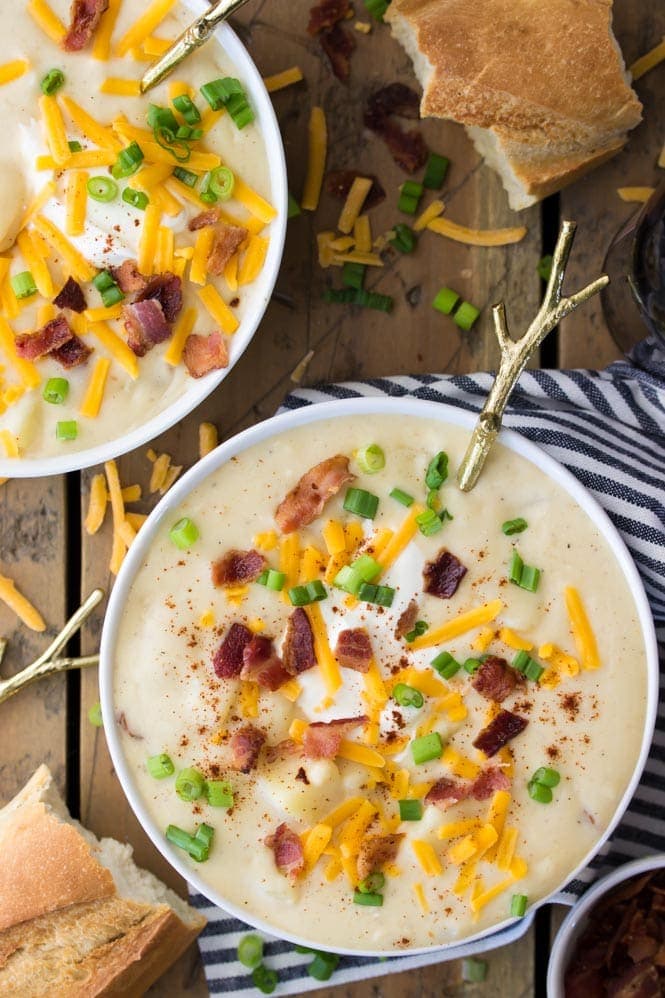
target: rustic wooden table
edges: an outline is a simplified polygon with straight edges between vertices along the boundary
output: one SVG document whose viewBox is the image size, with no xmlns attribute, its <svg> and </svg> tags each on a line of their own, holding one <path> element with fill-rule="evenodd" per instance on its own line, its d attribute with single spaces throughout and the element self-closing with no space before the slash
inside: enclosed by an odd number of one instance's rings
<svg viewBox="0 0 665 998">
<path fill-rule="evenodd" d="M 334 226 L 340 204 L 325 196 L 317 213 L 291 220 L 276 295 L 249 349 L 219 390 L 193 414 L 155 443 L 155 449 L 173 454 L 174 463 L 189 466 L 197 458 L 197 426 L 205 419 L 217 424 L 221 439 L 272 414 L 289 389 L 291 372 L 308 350 L 315 350 L 306 382 L 368 377 L 411 372 L 457 373 L 493 367 L 498 357 L 490 326 L 489 305 L 504 298 L 513 331 L 521 331 L 536 312 L 541 288 L 535 267 L 542 254 L 551 250 L 560 218 L 574 218 L 580 226 L 567 281 L 576 288 L 599 274 L 608 240 L 635 208 L 618 200 L 617 186 L 658 184 L 657 157 L 665 135 L 662 105 L 664 67 L 640 79 L 636 88 L 645 105 L 645 119 L 621 154 L 582 182 L 519 216 L 530 231 L 522 243 L 504 248 L 475 249 L 427 233 L 415 254 L 394 259 L 376 278 L 376 289 L 396 297 L 393 316 L 321 303 L 321 293 L 330 275 L 316 265 L 315 232 Z M 261 0 L 251 3 L 235 25 L 265 76 L 298 63 L 306 81 L 273 96 L 286 147 L 291 191 L 302 191 L 305 163 L 303 152 L 310 105 L 325 107 L 330 135 L 328 168 L 375 173 L 389 195 L 371 214 L 374 232 L 385 231 L 396 221 L 396 187 L 404 178 L 376 137 L 362 129 L 362 109 L 368 92 L 395 79 L 414 85 L 409 61 L 386 28 L 373 26 L 370 35 L 355 34 L 357 45 L 348 87 L 334 79 L 318 44 L 305 34 L 308 5 L 286 0 Z M 99 835 L 111 835 L 134 844 L 136 859 L 182 891 L 184 887 L 142 833 L 124 798 L 109 759 L 103 732 L 89 725 L 86 711 L 98 698 L 96 674 L 92 671 L 45 680 L 1 707 L 0 800 L 9 800 L 42 760 L 50 765 L 75 814 Z M 110 526 L 90 539 L 81 528 L 92 471 L 63 478 L 7 482 L 0 492 L 0 571 L 10 574 L 42 611 L 53 634 L 95 585 L 109 589 Z M 429 147 L 448 156 L 452 164 L 444 193 L 448 218 L 482 228 L 517 224 L 496 176 L 482 164 L 460 126 L 430 121 L 421 126 Z M 470 987 L 488 998 L 542 994 L 550 935 L 561 914 L 544 909 L 522 941 L 491 953 L 487 983 Z M 542 348 L 542 367 L 601 367 L 618 356 L 596 299 L 569 318 Z M 456 995 L 462 989 L 460 965 L 451 963 L 347 987 L 348 998 Z M 665 35 L 665 8 L 660 0 L 615 0 L 615 28 L 628 64 Z M 208 995 L 195 946 L 149 993 L 170 998 Z M 44 648 L 46 637 L 31 634 L 0 606 L 0 632 L 11 641 L 2 674 L 11 675 Z M 484 311 L 471 333 L 465 333 L 430 307 L 435 291 L 449 284 Z M 148 484 L 150 467 L 144 448 L 119 460 L 122 482 Z M 71 650 L 87 653 L 97 650 L 102 617 L 101 609 Z M 155 504 L 148 500 L 131 507 L 146 513 Z"/>
</svg>

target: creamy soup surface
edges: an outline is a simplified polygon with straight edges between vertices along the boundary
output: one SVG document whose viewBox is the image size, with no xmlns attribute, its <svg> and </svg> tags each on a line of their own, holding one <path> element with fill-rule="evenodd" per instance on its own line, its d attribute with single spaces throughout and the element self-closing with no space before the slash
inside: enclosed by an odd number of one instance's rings
<svg viewBox="0 0 665 998">
<path fill-rule="evenodd" d="M 120 266 L 126 260 L 140 260 L 147 213 L 122 200 L 127 186 L 148 194 L 152 208 L 159 207 L 160 240 L 143 269 L 146 276 L 169 269 L 182 277 L 183 303 L 180 319 L 192 308 L 196 312 L 188 331 L 205 336 L 222 328 L 233 361 L 233 325 L 239 325 L 258 294 L 253 282 L 239 285 L 210 272 L 191 280 L 191 255 L 201 233 L 188 230 L 190 219 L 213 206 L 196 200 L 204 187 L 206 171 L 196 159 L 180 162 L 161 147 L 162 159 L 156 163 L 154 138 L 146 118 L 150 103 L 173 109 L 171 97 L 186 84 L 209 132 L 190 144 L 193 155 L 212 154 L 264 200 L 270 202 L 271 188 L 264 140 L 255 122 L 238 129 L 227 112 L 208 118 L 211 108 L 199 92 L 202 84 L 229 76 L 247 82 L 215 41 L 192 56 L 181 70 L 143 97 L 106 92 L 138 80 L 155 57 L 143 49 L 176 38 L 193 16 L 191 9 L 177 1 L 147 40 L 120 57 L 118 47 L 141 15 L 144 6 L 121 0 L 107 59 L 95 58 L 97 36 L 104 31 L 105 21 L 84 51 L 66 52 L 35 23 L 23 1 L 12 11 L 11 29 L 0 33 L 0 65 L 16 61 L 29 64 L 26 73 L 0 87 L 0 126 L 3 138 L 0 160 L 0 246 L 3 252 L 0 291 L 0 432 L 0 456 L 36 459 L 91 448 L 142 426 L 182 396 L 194 382 L 181 358 L 168 363 L 170 337 L 138 359 L 127 348 L 127 332 L 120 306 L 101 316 L 103 301 L 89 279 L 80 281 L 90 314 L 61 309 L 74 331 L 94 351 L 84 365 L 65 370 L 50 354 L 34 361 L 36 375 L 14 360 L 13 337 L 35 332 L 60 311 L 50 304 L 73 272 L 69 261 L 44 236 L 43 219 L 53 225 L 94 271 Z M 42 79 L 54 68 L 64 72 L 65 83 L 55 95 L 68 140 L 81 144 L 82 154 L 111 154 L 112 159 L 133 140 L 145 143 L 145 161 L 135 175 L 117 180 L 117 195 L 107 204 L 86 195 L 84 231 L 77 236 L 68 229 L 68 193 L 78 177 L 111 179 L 109 161 L 77 169 L 75 160 L 59 169 L 48 168 L 49 142 L 40 103 Z M 235 192 L 230 200 L 217 203 L 229 221 L 251 228 L 247 235 L 270 239 L 272 205 L 262 221 L 251 213 Z M 41 261 L 37 293 L 17 303 L 11 288 L 10 277 L 34 269 L 21 248 L 27 232 Z M 97 359 L 111 359 L 98 416 L 92 417 L 80 413 Z M 207 310 L 197 293 L 208 283 L 228 306 L 228 329 Z M 63 404 L 48 404 L 42 394 L 49 378 L 65 378 L 70 386 Z M 103 132 L 85 134 L 68 112 L 71 99 Z M 70 21 L 70 0 L 52 0 L 50 7 L 66 26 Z M 171 173 L 180 166 L 196 175 L 195 188 L 182 185 Z M 57 439 L 57 423 L 76 421 L 76 438 Z M 121 342 L 119 350 L 108 346 L 115 335 Z M 238 251 L 241 269 L 247 242 Z M 134 300 L 130 291 L 123 305 Z"/>
<path fill-rule="evenodd" d="M 191 869 L 242 913 L 322 945 L 386 951 L 452 942 L 508 919 L 515 894 L 535 902 L 561 884 L 603 834 L 634 771 L 642 737 L 646 699 L 645 648 L 633 597 L 613 554 L 587 515 L 532 463 L 498 445 L 473 492 L 463 495 L 453 483 L 469 434 L 461 428 L 414 416 L 365 416 L 313 422 L 236 456 L 191 493 L 176 512 L 164 518 L 129 593 L 114 652 L 114 700 L 121 742 L 136 787 L 157 829 L 174 824 L 192 834 L 202 821 L 216 829 L 209 858 Z M 292 606 L 286 590 L 318 577 L 328 595 L 305 611 L 326 637 L 315 645 L 317 663 L 273 693 L 245 680 L 216 677 L 211 661 L 235 622 L 271 639 L 280 655 Z M 345 455 L 356 480 L 342 487 L 312 523 L 284 536 L 274 521 L 277 505 L 308 469 L 337 454 Z M 416 530 L 400 552 L 395 537 L 418 511 L 389 497 L 396 486 L 425 508 L 427 465 L 440 450 L 449 457 L 449 478 L 437 491 L 451 518 L 429 537 Z M 235 805 L 227 810 L 178 798 L 174 776 L 157 781 L 146 770 L 147 757 L 168 753 L 177 771 L 193 766 L 208 780 L 229 780 Z M 288 579 L 281 593 L 256 583 L 233 588 L 214 587 L 210 565 L 231 549 L 255 550 Z M 376 582 L 395 591 L 390 608 L 353 598 L 330 582 L 342 565 L 356 560 L 360 549 L 386 567 Z M 489 656 L 514 663 L 521 644 L 536 665 L 498 705 L 474 688 Z M 341 684 L 333 693 L 324 642 L 335 652 L 340 631 L 364 628 L 374 653 L 369 673 L 338 667 Z M 395 857 L 376 863 L 381 906 L 354 903 L 359 859 L 371 839 L 400 834 Z M 361 716 L 334 758 L 309 758 L 304 752 L 307 724 Z M 447 550 L 467 569 L 453 595 L 446 599 L 424 592 L 423 569 Z M 265 843 L 282 825 L 305 842 L 306 868 L 293 877 L 278 869 L 275 849 Z M 529 723 L 490 758 L 471 744 L 502 710 Z M 233 735 L 249 725 L 261 730 L 266 742 L 250 772 L 234 771 Z M 542 573 L 535 593 L 507 580 L 513 550 Z M 366 490 L 380 500 L 373 520 L 343 510 L 348 487 Z M 561 777 L 548 804 L 532 798 L 528 784 L 542 767 Z M 356 452 L 374 442 L 385 451 L 385 467 L 373 475 L 361 472 Z M 200 536 L 186 551 L 174 546 L 169 531 L 181 516 L 195 523 Z M 597 647 L 598 668 L 588 638 L 571 624 L 565 592 L 579 600 Z M 430 733 L 440 736 L 440 757 L 414 762 L 414 741 Z M 398 620 L 415 599 L 421 634 L 395 637 Z M 463 666 L 447 680 L 429 663 L 445 651 Z M 394 697 L 398 682 L 422 693 L 422 706 L 401 706 Z M 346 528 L 346 550 L 329 556 L 330 521 Z M 420 820 L 400 820 L 399 800 L 421 802 Z M 521 533 L 505 536 L 501 524 L 520 517 L 529 524 Z M 459 618 L 458 636 L 437 638 L 437 630 Z M 477 608 L 481 617 L 469 620 L 462 615 Z M 491 787 L 480 790 L 484 773 Z"/>
</svg>

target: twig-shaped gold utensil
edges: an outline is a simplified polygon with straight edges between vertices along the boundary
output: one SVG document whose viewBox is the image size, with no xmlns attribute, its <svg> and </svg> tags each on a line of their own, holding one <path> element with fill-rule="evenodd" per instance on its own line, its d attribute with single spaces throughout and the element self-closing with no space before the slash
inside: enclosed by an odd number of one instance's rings
<svg viewBox="0 0 665 998">
<path fill-rule="evenodd" d="M 540 309 L 524 335 L 517 342 L 509 336 L 504 303 L 494 305 L 492 311 L 494 326 L 501 353 L 499 370 L 473 432 L 468 448 L 459 468 L 457 478 L 461 491 L 470 491 L 476 483 L 491 448 L 500 430 L 503 416 L 510 395 L 532 353 L 559 322 L 581 304 L 589 299 L 609 283 L 609 277 L 603 275 L 576 293 L 567 297 L 562 297 L 562 286 L 576 228 L 576 222 L 563 221 L 553 256 L 551 273 Z"/>
<path fill-rule="evenodd" d="M 217 27 L 238 9 L 245 4 L 248 0 L 219 0 L 207 12 L 195 20 L 160 58 L 160 59 L 150 66 L 140 81 L 141 92 L 145 93 L 163 80 L 189 55 L 208 41 Z"/>
<path fill-rule="evenodd" d="M 104 592 L 100 589 L 95 589 L 71 618 L 44 652 L 31 664 L 9 679 L 0 682 L 0 704 L 38 679 L 65 671 L 97 665 L 99 661 L 98 654 L 76 658 L 58 656 L 69 640 L 83 624 L 104 597 Z M 0 663 L 7 646 L 6 640 L 0 638 Z"/>
</svg>

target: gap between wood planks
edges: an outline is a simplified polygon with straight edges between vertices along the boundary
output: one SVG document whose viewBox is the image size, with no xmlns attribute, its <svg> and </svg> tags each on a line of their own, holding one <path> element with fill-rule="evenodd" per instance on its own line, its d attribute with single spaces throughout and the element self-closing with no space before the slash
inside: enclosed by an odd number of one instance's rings
<svg viewBox="0 0 665 998">
<path fill-rule="evenodd" d="M 556 194 L 544 200 L 541 205 L 541 256 L 553 254 L 561 221 L 560 214 L 560 196 Z M 559 328 L 557 326 L 545 339 L 540 348 L 540 357 L 539 364 L 541 368 L 558 368 L 560 364 Z M 541 292 L 544 292 L 546 282 L 542 281 L 541 286 Z"/>
<path fill-rule="evenodd" d="M 82 524 L 81 509 L 81 475 L 79 471 L 67 474 L 65 494 L 66 514 L 66 541 L 67 563 L 65 567 L 66 615 L 68 619 L 81 605 Z M 80 747 L 81 681 L 80 672 L 76 670 L 66 673 L 66 800 L 72 816 L 78 819 L 80 815 Z M 81 655 L 80 631 L 69 642 L 68 653 L 74 656 Z"/>
</svg>

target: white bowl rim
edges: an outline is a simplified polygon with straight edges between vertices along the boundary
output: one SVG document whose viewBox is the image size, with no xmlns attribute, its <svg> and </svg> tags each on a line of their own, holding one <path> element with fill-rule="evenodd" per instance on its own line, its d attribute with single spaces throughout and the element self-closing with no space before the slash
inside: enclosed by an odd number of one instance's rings
<svg viewBox="0 0 665 998">
<path fill-rule="evenodd" d="M 269 170 L 272 203 L 277 209 L 277 215 L 270 225 L 270 243 L 261 277 L 264 291 L 247 311 L 234 338 L 233 356 L 228 367 L 194 382 L 169 406 L 141 425 L 113 440 L 69 454 L 65 452 L 46 458 L 0 458 L 0 477 L 19 478 L 36 478 L 86 469 L 118 457 L 143 445 L 174 426 L 205 400 L 226 379 L 245 352 L 265 314 L 279 273 L 286 235 L 288 193 L 286 159 L 280 130 L 272 102 L 257 68 L 244 45 L 228 24 L 224 24 L 214 33 L 217 41 L 235 65 L 247 86 L 257 117 L 257 121 L 264 141 Z M 205 0 L 184 0 L 194 13 L 201 14 L 209 8 Z"/>
<path fill-rule="evenodd" d="M 624 881 L 649 871 L 654 871 L 665 867 L 665 853 L 653 853 L 621 865 L 595 882 L 573 906 L 559 928 L 552 946 L 548 965 L 547 982 L 547 998 L 564 998 L 563 982 L 566 969 L 579 935 L 585 927 L 589 913 L 603 895 Z"/>
<path fill-rule="evenodd" d="M 256 444 L 310 422 L 355 415 L 382 414 L 414 415 L 472 429 L 478 415 L 452 405 L 412 398 L 377 396 L 348 398 L 307 405 L 272 417 L 233 436 L 195 465 L 175 484 L 153 510 L 128 553 L 111 593 L 105 617 L 100 646 L 100 697 L 106 737 L 115 770 L 132 809 L 155 846 L 175 869 L 202 895 L 235 917 L 265 932 L 298 944 L 324 949 L 325 945 L 284 931 L 240 908 L 218 895 L 169 843 L 149 815 L 135 787 L 121 747 L 113 706 L 113 664 L 114 642 L 125 601 L 144 556 L 163 520 L 171 515 L 189 493 L 233 456 Z M 642 582 L 627 547 L 602 507 L 570 472 L 536 445 L 515 431 L 503 429 L 499 439 L 503 445 L 533 463 L 569 493 L 592 519 L 610 546 L 634 597 L 646 648 L 647 687 L 643 738 L 634 772 L 603 835 L 581 861 L 552 892 L 531 906 L 531 911 L 545 904 L 582 870 L 599 851 L 617 826 L 632 797 L 646 763 L 655 727 L 659 690 L 658 655 L 654 623 Z M 509 917 L 495 925 L 450 943 L 400 950 L 398 955 L 414 955 L 447 950 L 474 942 L 514 924 L 516 920 Z M 386 956 L 386 950 L 349 949 L 336 946 L 334 952 L 357 956 Z"/>
</svg>

